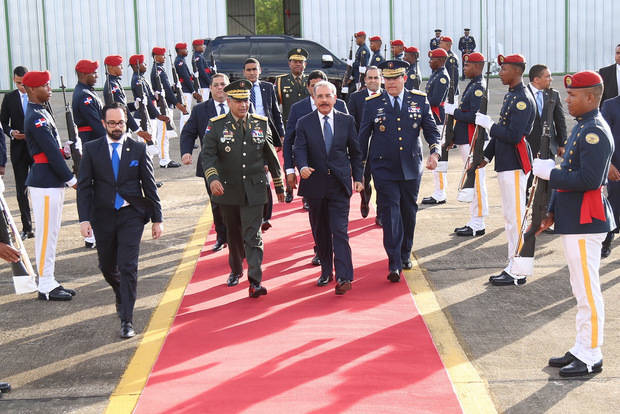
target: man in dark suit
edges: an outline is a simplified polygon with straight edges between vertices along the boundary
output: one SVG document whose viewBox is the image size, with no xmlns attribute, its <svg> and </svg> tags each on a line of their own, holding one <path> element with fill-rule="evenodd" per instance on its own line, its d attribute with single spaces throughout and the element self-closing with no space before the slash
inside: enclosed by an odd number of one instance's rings
<svg viewBox="0 0 620 414">
<path fill-rule="evenodd" d="M 0 109 L 0 121 L 4 131 L 10 139 L 10 156 L 15 178 L 16 190 L 16 195 L 21 215 L 22 231 L 21 235 L 22 239 L 30 238 L 34 237 L 30 207 L 25 183 L 28 173 L 33 162 L 32 158 L 28 152 L 24 132 L 24 116 L 26 111 L 28 100 L 27 94 L 22 82 L 24 75 L 28 72 L 27 68 L 18 65 L 13 72 L 13 79 L 17 89 L 9 93 L 5 96 Z"/>
<path fill-rule="evenodd" d="M 610 99 L 619 95 L 620 89 L 620 44 L 618 44 L 615 49 L 615 63 L 606 67 L 599 69 L 599 73 L 603 79 L 604 88 L 603 95 L 601 101 L 601 107 L 605 100 Z"/>
<path fill-rule="evenodd" d="M 184 165 L 192 165 L 192 154 L 196 138 L 198 138 L 201 146 L 204 135 L 210 119 L 219 115 L 227 114 L 229 110 L 224 89 L 229 83 L 229 79 L 227 75 L 222 73 L 218 73 L 212 76 L 211 89 L 211 99 L 193 106 L 190 117 L 185 124 L 181 132 L 180 143 L 181 152 L 182 156 L 181 160 Z M 227 242 L 226 230 L 219 207 L 217 203 L 210 202 L 216 233 L 217 235 L 215 244 L 211 251 L 216 252 L 224 248 Z M 212 198 L 210 188 L 204 175 L 201 153 L 199 153 L 196 166 L 196 176 L 204 179 L 206 188 L 211 200 Z"/>
<path fill-rule="evenodd" d="M 152 159 L 146 154 L 146 144 L 128 138 L 126 131 L 127 111 L 125 106 L 116 102 L 104 107 L 102 111 L 106 135 L 85 144 L 80 165 L 77 199 L 81 233 L 84 238 L 96 234 L 99 266 L 106 280 L 114 290 L 118 315 L 121 321 L 120 338 L 129 338 L 135 336 L 133 325 L 133 310 L 136 298 L 138 259 L 140 242 L 145 224 L 152 220 L 152 237 L 157 240 L 161 235 L 163 230 L 161 206 L 153 173 Z"/>
<path fill-rule="evenodd" d="M 608 176 L 607 193 L 608 191 L 608 199 L 611 205 L 616 224 L 616 228 L 608 232 L 606 237 L 602 244 L 601 253 L 601 257 L 605 258 L 609 256 L 611 252 L 611 244 L 614 238 L 614 234 L 618 232 L 618 226 L 620 222 L 620 95 L 605 101 L 601 110 L 603 117 L 609 124 L 614 141 L 614 151 L 611 160 Z"/>
<path fill-rule="evenodd" d="M 350 199 L 352 193 L 351 174 L 355 183 L 355 191 L 359 192 L 363 190 L 362 179 L 363 173 L 360 148 L 357 139 L 357 130 L 353 117 L 334 110 L 337 93 L 335 86 L 327 81 L 322 81 L 315 84 L 314 93 L 317 109 L 299 120 L 297 124 L 297 137 L 294 151 L 296 163 L 302 177 L 299 193 L 308 199 L 316 236 L 316 241 L 321 262 L 321 274 L 317 282 L 317 286 L 325 286 L 333 279 L 332 274 L 335 262 L 336 280 L 335 294 L 341 295 L 350 290 L 353 277 L 353 268 L 348 237 L 348 222 Z"/>
</svg>

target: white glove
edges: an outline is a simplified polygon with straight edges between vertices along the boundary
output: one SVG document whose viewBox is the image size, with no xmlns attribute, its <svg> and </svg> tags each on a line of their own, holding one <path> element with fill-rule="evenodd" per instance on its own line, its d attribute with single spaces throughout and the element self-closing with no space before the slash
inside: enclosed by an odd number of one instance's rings
<svg viewBox="0 0 620 414">
<path fill-rule="evenodd" d="M 134 99 L 135 103 L 139 103 L 143 100 L 141 98 L 137 97 Z"/>
<path fill-rule="evenodd" d="M 539 158 L 533 160 L 533 164 L 532 169 L 534 175 L 544 180 L 549 180 L 551 171 L 555 168 L 555 161 L 552 159 L 537 159 Z"/>
<path fill-rule="evenodd" d="M 444 109 L 445 113 L 450 115 L 454 115 L 454 112 L 456 108 L 457 110 L 457 105 L 455 104 L 451 104 L 447 102 L 444 105 Z"/>
<path fill-rule="evenodd" d="M 361 66 L 359 67 L 359 71 L 362 75 L 363 74 L 366 72 L 366 67 Z"/>
<path fill-rule="evenodd" d="M 475 124 L 476 124 L 483 127 L 484 128 L 489 132 L 494 123 L 492 119 L 487 115 L 478 112 L 476 113 Z"/>
</svg>

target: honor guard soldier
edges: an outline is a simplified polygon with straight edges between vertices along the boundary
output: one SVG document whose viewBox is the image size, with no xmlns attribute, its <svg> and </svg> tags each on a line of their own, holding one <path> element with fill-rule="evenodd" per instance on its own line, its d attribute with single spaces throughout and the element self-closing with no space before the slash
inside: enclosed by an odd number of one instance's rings
<svg viewBox="0 0 620 414">
<path fill-rule="evenodd" d="M 64 288 L 54 277 L 57 241 L 61 225 L 65 186 L 76 188 L 77 180 L 64 160 L 57 128 L 53 118 L 46 108 L 51 97 L 50 72 L 30 71 L 22 78 L 29 100 L 25 116 L 24 127 L 28 149 L 34 160 L 26 181 L 32 202 L 35 226 L 35 240 L 36 262 L 39 279 L 38 288 L 38 296 L 39 300 L 58 301 L 70 301 L 75 294 L 74 290 Z"/>
<path fill-rule="evenodd" d="M 407 80 L 405 84 L 405 88 L 410 90 L 413 89 L 420 89 L 421 79 L 420 72 L 418 64 L 419 54 L 419 48 L 412 46 L 404 49 L 405 54 L 403 60 L 410 64 L 407 73 Z"/>
<path fill-rule="evenodd" d="M 374 36 L 370 38 L 370 50 L 372 51 L 372 55 L 368 65 L 377 66 L 386 59 L 381 55 L 382 40 L 380 36 Z"/>
<path fill-rule="evenodd" d="M 419 138 L 420 129 L 424 131 L 424 137 L 430 147 L 430 155 L 426 165 L 428 169 L 434 169 L 440 156 L 439 133 L 430 111 L 430 107 L 425 93 L 415 90 L 409 91 L 404 88 L 406 71 L 408 63 L 396 60 L 384 61 L 380 66 L 385 80 L 385 92 L 368 97 L 358 138 L 362 151 L 362 159 L 371 163 L 371 171 L 377 193 L 377 199 L 381 209 L 383 228 L 383 242 L 389 261 L 389 269 L 388 280 L 395 283 L 400 280 L 401 269 L 412 269 L 411 254 L 417 209 L 417 199 L 422 172 L 422 151 Z"/>
<path fill-rule="evenodd" d="M 288 60 L 290 73 L 276 77 L 276 90 L 278 99 L 282 107 L 282 111 L 283 123 L 286 125 L 290 111 L 290 107 L 296 102 L 306 97 L 309 93 L 306 87 L 307 80 L 307 76 L 304 72 L 306 65 L 306 61 L 309 54 L 304 48 L 293 48 L 288 53 Z"/>
<path fill-rule="evenodd" d="M 476 126 L 475 121 L 476 114 L 480 108 L 481 100 L 487 87 L 482 75 L 485 59 L 481 53 L 473 53 L 464 57 L 464 68 L 466 77 L 470 80 L 458 104 L 445 103 L 444 107 L 445 113 L 453 116 L 455 120 L 454 131 L 454 142 L 458 149 L 465 164 L 470 153 L 470 146 Z M 470 219 L 467 224 L 454 230 L 457 236 L 479 236 L 485 234 L 485 228 L 484 217 L 488 215 L 488 200 L 484 168 L 477 168 L 476 172 L 474 190 L 475 194 L 470 205 Z"/>
<path fill-rule="evenodd" d="M 450 78 L 446 70 L 445 65 L 447 57 L 447 53 L 444 49 L 438 48 L 428 52 L 430 57 L 429 66 L 433 70 L 426 85 L 426 94 L 434 120 L 440 131 L 442 131 L 445 117 L 444 108 L 444 103 L 447 97 L 450 83 Z M 434 191 L 432 195 L 423 199 L 421 204 L 442 204 L 446 202 L 447 175 L 446 171 L 437 171 L 433 171 L 434 183 Z"/>
<path fill-rule="evenodd" d="M 495 169 L 497 173 L 501 196 L 505 227 L 508 244 L 508 264 L 502 272 L 498 275 L 490 277 L 490 282 L 495 286 L 516 285 L 523 285 L 526 281 L 525 276 L 518 275 L 511 271 L 518 246 L 521 242 L 519 233 L 525 211 L 527 178 L 531 170 L 530 151 L 525 138 L 531 132 L 535 117 L 536 105 L 530 93 L 526 92 L 522 77 L 526 65 L 525 58 L 521 55 L 516 54 L 508 56 L 499 55 L 498 62 L 501 67 L 499 74 L 502 83 L 509 86 L 509 90 L 504 99 L 498 123 L 494 123 L 490 116 L 476 112 L 475 123 L 489 131 L 490 141 L 484 151 L 485 161 L 490 162 L 495 156 Z"/>
<path fill-rule="evenodd" d="M 261 227 L 264 205 L 267 201 L 267 179 L 264 167 L 267 165 L 273 179 L 278 200 L 284 203 L 284 192 L 281 168 L 274 148 L 271 142 L 271 135 L 267 117 L 248 113 L 251 84 L 248 80 L 240 80 L 230 84 L 225 88 L 228 98 L 229 113 L 211 118 L 206 130 L 202 152 L 203 168 L 213 196 L 212 202 L 219 203 L 227 232 L 231 272 L 227 284 L 232 287 L 237 284 L 243 270 L 241 258 L 245 256 L 248 264 L 249 296 L 254 298 L 267 294 L 267 289 L 261 285 L 263 249 Z"/>
<path fill-rule="evenodd" d="M 570 275 L 570 284 L 577 303 L 575 344 L 564 356 L 550 359 L 549 366 L 560 368 L 559 375 L 563 377 L 584 376 L 601 372 L 603 359 L 601 350 L 604 340 L 604 306 L 599 276 L 601 244 L 607 233 L 616 226 L 611 207 L 601 188 L 606 184 L 615 144 L 610 129 L 598 109 L 603 90 L 603 79 L 594 71 L 584 71 L 564 77 L 564 83 L 568 93 L 566 101 L 569 113 L 576 118 L 577 123 L 566 143 L 565 152 L 559 168 L 555 168 L 554 160 L 534 159 L 533 174 L 547 181 L 554 190 L 546 217 L 541 224 L 539 233 L 554 223 L 555 234 L 560 234 Z"/>
<path fill-rule="evenodd" d="M 204 39 L 195 39 L 192 44 L 194 51 L 192 59 L 193 61 L 194 76 L 198 77 L 200 88 L 200 93 L 204 102 L 209 98 L 211 79 L 212 74 L 214 73 L 214 69 L 209 66 L 203 54 L 206 48 L 204 43 Z"/>
<path fill-rule="evenodd" d="M 392 55 L 394 60 L 398 60 L 403 61 L 404 59 L 404 42 L 401 40 L 396 39 L 398 40 L 392 40 L 390 44 L 391 46 L 391 53 Z"/>
<path fill-rule="evenodd" d="M 451 49 L 452 45 L 452 39 L 447 36 L 441 36 L 440 47 L 446 51 L 448 55 L 445 66 L 449 76 L 455 80 L 455 94 L 458 95 L 459 91 L 458 87 L 459 67 L 458 59 Z"/>
<path fill-rule="evenodd" d="M 470 29 L 465 27 L 464 31 L 464 35 L 459 40 L 458 48 L 461 52 L 463 60 L 466 55 L 473 53 L 476 47 L 475 39 L 470 34 Z M 462 79 L 464 80 L 466 76 L 464 70 L 464 66 L 463 69 Z"/>
<path fill-rule="evenodd" d="M 193 103 L 193 97 L 199 103 L 202 99 L 202 95 L 200 95 L 199 91 L 194 89 L 193 76 L 190 69 L 186 63 L 185 58 L 188 54 L 187 43 L 177 43 L 175 46 L 175 50 L 177 55 L 174 61 L 174 66 L 176 70 L 181 88 L 184 98 L 184 104 L 186 107 L 188 114 L 182 114 L 179 122 L 179 130 L 182 131 L 183 127 L 189 118 L 189 114 Z"/>
<path fill-rule="evenodd" d="M 429 47 L 431 51 L 437 49 L 439 46 L 439 42 L 440 44 L 442 30 L 440 29 L 435 29 L 435 37 L 430 40 L 430 47 Z"/>
<path fill-rule="evenodd" d="M 363 30 L 359 32 L 355 33 L 355 41 L 358 46 L 358 48 L 355 55 L 355 59 L 352 65 L 352 80 L 357 90 L 363 86 L 363 78 L 370 59 L 370 51 L 366 43 L 366 34 Z"/>
</svg>

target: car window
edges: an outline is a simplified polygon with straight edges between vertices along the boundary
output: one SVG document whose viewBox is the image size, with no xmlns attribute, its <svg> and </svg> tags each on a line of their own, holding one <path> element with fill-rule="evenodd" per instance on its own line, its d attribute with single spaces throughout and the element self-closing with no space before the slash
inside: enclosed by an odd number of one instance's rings
<svg viewBox="0 0 620 414">
<path fill-rule="evenodd" d="M 243 41 L 245 42 L 229 42 L 222 44 L 214 45 L 214 50 L 213 52 L 215 57 L 219 62 L 239 65 L 241 67 L 246 58 L 252 55 L 252 43 Z"/>
</svg>

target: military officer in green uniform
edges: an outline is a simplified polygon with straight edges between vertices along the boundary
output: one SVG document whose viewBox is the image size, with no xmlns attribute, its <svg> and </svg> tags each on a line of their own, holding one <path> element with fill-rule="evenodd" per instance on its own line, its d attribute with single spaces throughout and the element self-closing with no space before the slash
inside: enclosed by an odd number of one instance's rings
<svg viewBox="0 0 620 414">
<path fill-rule="evenodd" d="M 273 179 L 278 200 L 284 202 L 284 192 L 281 168 L 271 138 L 267 117 L 248 113 L 251 84 L 248 80 L 239 80 L 228 85 L 224 90 L 228 96 L 229 113 L 211 118 L 207 127 L 203 145 L 202 157 L 205 176 L 213 196 L 212 201 L 219 204 L 228 234 L 229 260 L 231 271 L 227 284 L 231 286 L 237 285 L 243 271 L 243 256 L 248 262 L 249 296 L 254 298 L 267 294 L 266 288 L 261 286 L 263 250 L 261 230 L 263 207 L 267 200 L 267 180 L 265 166 L 267 166 Z"/>
<path fill-rule="evenodd" d="M 288 52 L 288 60 L 290 69 L 290 73 L 276 77 L 276 91 L 279 102 L 282 106 L 283 123 L 286 125 L 291 106 L 298 101 L 308 96 L 309 93 L 306 87 L 307 81 L 307 76 L 304 72 L 306 65 L 306 61 L 309 54 L 304 48 L 294 48 Z"/>
</svg>

